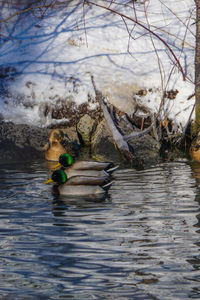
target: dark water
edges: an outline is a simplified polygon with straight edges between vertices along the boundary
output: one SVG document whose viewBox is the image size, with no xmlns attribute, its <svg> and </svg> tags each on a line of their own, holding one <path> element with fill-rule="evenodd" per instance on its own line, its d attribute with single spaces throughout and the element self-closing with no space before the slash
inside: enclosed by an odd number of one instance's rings
<svg viewBox="0 0 200 300">
<path fill-rule="evenodd" d="M 161 164 L 145 170 L 137 171 L 133 169 L 117 170 L 115 182 L 106 199 L 80 199 L 56 198 L 51 194 L 50 186 L 42 184 L 48 176 L 48 170 L 43 162 L 29 162 L 22 165 L 16 164 L 1 164 L 0 183 L 1 192 L 0 213 L 0 299 L 133 299 L 200 299 L 200 165 L 188 163 L 187 160 Z"/>
</svg>

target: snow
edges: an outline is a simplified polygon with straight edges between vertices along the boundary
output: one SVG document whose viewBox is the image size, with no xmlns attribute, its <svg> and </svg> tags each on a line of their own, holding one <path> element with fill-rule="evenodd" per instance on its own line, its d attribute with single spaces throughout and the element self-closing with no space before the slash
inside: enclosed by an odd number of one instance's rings
<svg viewBox="0 0 200 300">
<path fill-rule="evenodd" d="M 88 94 L 94 97 L 94 92 L 90 76 L 93 75 L 97 86 L 111 103 L 131 115 L 135 112 L 136 100 L 142 105 L 146 106 L 153 112 L 159 111 L 163 91 L 178 90 L 176 99 L 166 99 L 161 111 L 161 117 L 172 119 L 179 130 L 182 130 L 188 119 L 194 104 L 195 98 L 188 99 L 194 92 L 195 9 L 193 0 L 170 0 L 166 1 L 158 0 L 148 0 L 135 2 L 122 0 L 114 1 L 96 0 L 94 3 L 106 6 L 136 20 L 141 24 L 149 28 L 167 43 L 178 59 L 186 75 L 185 82 L 179 68 L 174 64 L 174 58 L 167 47 L 156 37 L 141 26 L 128 19 L 123 19 L 118 15 L 93 5 L 85 5 L 83 11 L 82 0 L 65 2 L 66 7 L 58 6 L 58 9 L 46 9 L 44 19 L 39 18 L 39 10 L 33 14 L 29 12 L 2 24 L 3 35 L 8 38 L 2 39 L 1 44 L 0 62 L 1 68 L 8 66 L 16 68 L 19 75 L 13 80 L 6 80 L 6 89 L 10 92 L 6 95 L 1 92 L 0 99 L 1 114 L 5 120 L 35 125 L 46 126 L 52 123 L 52 119 L 50 115 L 43 116 L 42 108 L 45 103 L 55 105 L 56 100 L 73 101 L 78 105 L 88 101 Z M 3 6 L 1 15 L 6 16 L 14 12 L 13 8 Z M 137 92 L 143 88 L 146 92 L 144 96 L 138 97 Z M 96 108 L 91 103 L 91 109 Z M 27 102 L 33 104 L 28 106 Z"/>
</svg>

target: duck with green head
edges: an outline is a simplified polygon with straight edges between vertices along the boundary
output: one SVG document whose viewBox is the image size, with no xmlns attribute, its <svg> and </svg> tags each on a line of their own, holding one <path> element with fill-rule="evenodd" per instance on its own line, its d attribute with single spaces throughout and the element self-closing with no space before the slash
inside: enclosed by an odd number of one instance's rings
<svg viewBox="0 0 200 300">
<path fill-rule="evenodd" d="M 84 196 L 93 194 L 96 195 L 105 194 L 108 190 L 112 184 L 114 182 L 111 182 L 109 178 L 100 177 L 82 176 L 75 176 L 68 178 L 66 173 L 65 171 L 60 169 L 61 170 L 57 170 L 52 173 L 51 179 L 50 179 L 44 182 L 46 183 L 53 182 L 57 183 L 53 186 L 53 193 L 56 194 L 64 195 L 77 196 Z"/>
<path fill-rule="evenodd" d="M 118 167 L 119 166 L 115 166 L 113 162 L 109 162 L 89 161 L 74 161 L 72 157 L 68 154 L 66 153 L 62 153 L 59 158 L 59 163 L 54 167 L 57 168 L 61 166 L 64 168 L 66 168 L 67 172 L 72 171 L 77 172 L 81 170 L 84 171 L 88 170 L 90 171 L 94 171 L 107 172 L 104 174 L 108 175 L 112 174 Z M 99 176 L 100 174 L 96 173 L 98 174 L 93 176 Z M 86 176 L 90 176 L 89 174 Z"/>
</svg>

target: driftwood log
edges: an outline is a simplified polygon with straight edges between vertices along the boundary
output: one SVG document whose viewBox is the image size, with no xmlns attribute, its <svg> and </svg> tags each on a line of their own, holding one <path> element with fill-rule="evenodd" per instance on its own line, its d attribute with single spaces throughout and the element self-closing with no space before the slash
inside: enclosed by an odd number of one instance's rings
<svg viewBox="0 0 200 300">
<path fill-rule="evenodd" d="M 105 102 L 105 98 L 100 91 L 97 90 L 93 75 L 92 77 L 91 75 L 91 80 L 93 85 L 96 97 L 96 99 L 99 103 L 104 115 L 104 117 L 110 130 L 112 134 L 117 147 L 122 154 L 128 159 L 132 161 L 134 160 L 134 155 L 131 151 L 129 146 L 128 141 L 134 138 L 138 138 L 143 136 L 147 134 L 152 130 L 153 130 L 156 138 L 157 134 L 155 128 L 155 119 L 153 115 L 152 117 L 152 121 L 151 125 L 147 128 L 141 131 L 134 131 L 134 129 L 133 128 L 133 132 L 127 135 L 123 135 L 118 129 L 111 115 Z"/>
<path fill-rule="evenodd" d="M 107 106 L 104 101 L 105 98 L 104 97 L 101 92 L 97 90 L 93 76 L 91 76 L 91 80 L 93 85 L 96 97 L 96 99 L 99 103 L 104 115 L 104 117 L 110 130 L 112 134 L 117 147 L 122 154 L 128 159 L 132 161 L 134 160 L 134 156 L 132 152 L 129 150 L 129 146 L 127 142 L 124 140 L 123 136 L 118 130 L 108 110 Z"/>
</svg>

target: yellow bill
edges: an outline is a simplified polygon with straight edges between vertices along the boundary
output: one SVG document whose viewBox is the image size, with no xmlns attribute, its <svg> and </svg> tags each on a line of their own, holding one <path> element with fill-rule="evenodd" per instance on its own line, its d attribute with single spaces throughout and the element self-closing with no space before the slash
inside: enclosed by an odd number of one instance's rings
<svg viewBox="0 0 200 300">
<path fill-rule="evenodd" d="M 42 183 L 47 184 L 52 182 L 54 181 L 50 178 L 44 182 Z"/>
<path fill-rule="evenodd" d="M 57 165 L 52 168 L 55 169 L 61 166 L 61 164 L 59 162 Z"/>
</svg>

